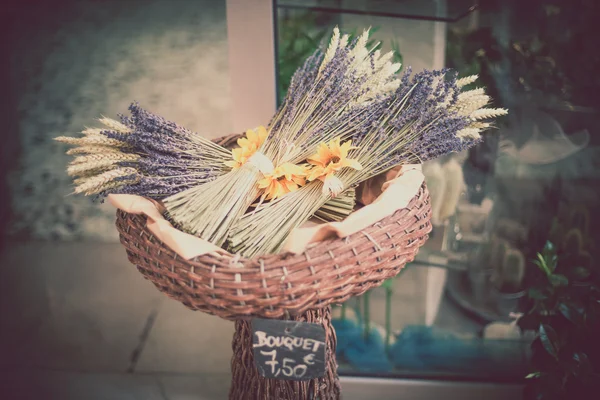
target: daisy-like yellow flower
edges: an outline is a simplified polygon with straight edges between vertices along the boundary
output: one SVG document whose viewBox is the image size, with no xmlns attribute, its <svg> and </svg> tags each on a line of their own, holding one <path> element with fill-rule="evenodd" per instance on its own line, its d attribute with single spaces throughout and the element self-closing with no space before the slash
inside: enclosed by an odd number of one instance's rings
<svg viewBox="0 0 600 400">
<path fill-rule="evenodd" d="M 348 167 L 358 170 L 363 170 L 362 166 L 357 160 L 347 158 L 349 150 L 357 148 L 352 146 L 351 140 L 340 145 L 340 137 L 330 141 L 329 144 L 323 143 L 319 145 L 317 153 L 306 160 L 313 166 L 307 178 L 310 182 L 316 179 L 324 180 L 343 168 Z"/>
<path fill-rule="evenodd" d="M 306 183 L 305 177 L 307 172 L 306 167 L 286 162 L 275 168 L 272 173 L 265 174 L 263 179 L 258 182 L 258 188 L 265 190 L 263 197 L 266 200 L 270 200 L 275 199 L 295 190 Z"/>
<path fill-rule="evenodd" d="M 227 161 L 224 163 L 228 166 L 235 169 L 240 167 L 246 163 L 255 153 L 265 140 L 268 134 L 266 129 L 263 125 L 259 127 L 246 131 L 246 137 L 239 138 L 237 141 L 239 148 L 232 149 L 232 156 L 233 160 Z"/>
</svg>

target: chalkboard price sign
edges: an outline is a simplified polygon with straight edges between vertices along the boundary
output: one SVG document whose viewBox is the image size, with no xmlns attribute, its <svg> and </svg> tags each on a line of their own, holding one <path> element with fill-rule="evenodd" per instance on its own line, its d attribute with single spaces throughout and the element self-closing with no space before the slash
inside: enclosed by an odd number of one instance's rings
<svg viewBox="0 0 600 400">
<path fill-rule="evenodd" d="M 325 332 L 322 325 L 295 321 L 289 321 L 262 319 L 253 319 L 252 324 L 254 361 L 258 371 L 263 377 L 288 380 L 309 380 L 323 376 L 325 372 Z"/>
</svg>

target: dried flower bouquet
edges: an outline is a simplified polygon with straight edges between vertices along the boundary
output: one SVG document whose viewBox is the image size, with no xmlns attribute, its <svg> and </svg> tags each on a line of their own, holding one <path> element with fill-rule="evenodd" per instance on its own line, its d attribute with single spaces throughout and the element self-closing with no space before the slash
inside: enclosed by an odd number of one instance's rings
<svg viewBox="0 0 600 400">
<path fill-rule="evenodd" d="M 474 81 L 476 77 L 458 79 L 444 70 L 430 72 L 425 71 L 411 77 L 410 69 L 403 75 L 399 88 L 392 94 L 372 102 L 370 115 L 365 129 L 355 131 L 351 139 L 342 144 L 338 138 L 328 144 L 322 143 L 317 153 L 307 159 L 313 166 L 308 176 L 308 183 L 301 188 L 275 201 L 263 204 L 244 216 L 235 223 L 229 239 L 232 250 L 247 257 L 267 253 L 278 252 L 292 230 L 306 221 L 325 203 L 349 187 L 362 182 L 401 164 L 414 164 L 423 162 L 451 152 L 461 151 L 472 146 L 481 140 L 479 132 L 490 124 L 482 121 L 504 114 L 505 110 L 483 108 L 490 100 L 481 89 L 460 92 L 464 86 Z M 270 232 L 267 238 L 257 232 Z"/>
<path fill-rule="evenodd" d="M 391 63 L 392 52 L 380 57 L 379 51 L 365 48 L 368 38 L 368 30 L 350 44 L 347 35 L 342 36 L 336 27 L 328 48 L 324 51 L 318 49 L 294 75 L 285 100 L 267 128 L 264 141 L 254 143 L 258 149 L 239 167 L 209 183 L 187 190 L 165 199 L 165 205 L 171 217 L 180 223 L 187 230 L 218 245 L 224 244 L 233 225 L 263 193 L 264 188 L 269 192 L 261 200 L 275 199 L 303 184 L 306 169 L 300 164 L 314 153 L 320 144 L 337 138 L 344 139 L 350 138 L 355 131 L 364 129 L 369 122 L 372 102 L 379 96 L 385 96 L 396 89 L 400 83 L 395 73 L 401 65 Z"/>
<path fill-rule="evenodd" d="M 133 104 L 130 117 L 121 116 L 121 123 L 104 117 L 100 121 L 106 128 L 84 130 L 82 138 L 61 137 L 56 140 L 79 146 L 68 151 L 77 156 L 68 168 L 69 175 L 77 176 L 75 192 L 101 196 L 110 193 L 135 194 L 163 201 L 170 219 L 181 229 L 246 257 L 280 251 L 292 231 L 313 216 L 326 221 L 341 220 L 352 212 L 354 205 L 354 188 L 362 182 L 400 165 L 420 163 L 451 152 L 467 149 L 481 141 L 480 132 L 488 128 L 494 118 L 506 114 L 506 110 L 485 108 L 490 100 L 483 89 L 463 90 L 476 81 L 476 76 L 460 78 L 448 70 L 426 71 L 413 75 L 409 69 L 401 76 L 396 73 L 401 66 L 392 62 L 392 52 L 383 55 L 375 48 L 367 49 L 368 30 L 351 42 L 335 28 L 328 47 L 316 51 L 295 74 L 284 102 L 268 126 L 248 130 L 231 151 Z"/>
<path fill-rule="evenodd" d="M 159 200 L 192 187 L 211 181 L 228 172 L 243 159 L 239 150 L 248 146 L 249 141 L 259 135 L 264 136 L 262 127 L 245 132 L 247 137 L 238 139 L 239 148 L 230 151 L 206 139 L 199 135 L 142 108 L 136 102 L 129 106 L 131 117 L 121 116 L 121 122 L 105 117 L 98 119 L 104 128 L 86 128 L 80 138 L 62 136 L 54 139 L 60 142 L 75 146 L 66 153 L 76 156 L 70 164 L 67 170 L 74 179 L 75 188 L 73 192 L 102 198 L 109 194 L 132 194 Z M 354 207 L 354 192 L 352 187 L 340 197 L 328 203 L 314 214 L 323 221 L 336 221 L 342 219 L 351 213 Z"/>
</svg>

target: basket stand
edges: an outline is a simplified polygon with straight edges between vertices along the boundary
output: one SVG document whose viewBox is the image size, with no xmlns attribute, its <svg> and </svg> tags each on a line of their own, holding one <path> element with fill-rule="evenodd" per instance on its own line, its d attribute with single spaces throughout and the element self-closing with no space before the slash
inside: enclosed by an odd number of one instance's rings
<svg viewBox="0 0 600 400">
<path fill-rule="evenodd" d="M 337 373 L 337 363 L 335 355 L 336 343 L 335 332 L 331 324 L 331 307 L 326 307 L 322 309 L 309 310 L 298 316 L 292 316 L 287 319 L 321 324 L 325 328 L 326 338 L 326 373 L 323 377 L 306 381 L 295 381 L 263 378 L 255 367 L 252 346 L 252 331 L 251 322 L 244 320 L 236 320 L 234 337 L 232 344 L 233 355 L 231 363 L 232 378 L 229 396 L 229 400 L 254 400 L 258 399 L 299 400 L 319 399 L 324 400 L 337 400 L 341 398 L 341 389 Z"/>
<path fill-rule="evenodd" d="M 430 198 L 424 183 L 406 207 L 370 226 L 345 238 L 333 238 L 321 241 L 300 254 L 280 254 L 257 257 L 250 259 L 227 253 L 201 255 L 189 260 L 184 259 L 155 237 L 147 227 L 145 216 L 118 211 L 116 225 L 129 260 L 145 278 L 152 282 L 158 290 L 191 309 L 211 314 L 235 322 L 235 332 L 233 340 L 232 379 L 229 399 L 234 400 L 335 400 L 341 399 L 341 389 L 337 374 L 336 349 L 336 335 L 331 323 L 331 305 L 343 303 L 352 297 L 358 296 L 397 275 L 406 264 L 414 260 L 419 248 L 425 243 L 431 230 L 430 216 L 431 212 Z M 260 375 L 254 363 L 252 329 L 251 321 L 253 317 L 290 320 L 320 324 L 324 327 L 326 338 L 325 375 L 316 379 L 301 381 L 266 379 Z M 236 142 L 236 134 L 214 141 L 227 148 Z"/>
</svg>

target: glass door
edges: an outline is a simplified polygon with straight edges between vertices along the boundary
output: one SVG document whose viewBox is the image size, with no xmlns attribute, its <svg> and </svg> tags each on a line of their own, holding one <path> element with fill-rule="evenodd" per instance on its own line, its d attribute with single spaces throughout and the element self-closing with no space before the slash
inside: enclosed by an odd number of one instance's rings
<svg viewBox="0 0 600 400">
<path fill-rule="evenodd" d="M 550 292 L 570 308 L 571 291 L 589 287 L 597 251 L 592 244 L 597 230 L 592 223 L 598 198 L 598 134 L 598 102 L 594 90 L 596 84 L 583 77 L 593 75 L 598 63 L 589 50 L 576 51 L 575 41 L 590 35 L 594 20 L 582 14 L 582 9 L 596 7 L 580 0 L 573 6 L 561 6 L 555 2 L 539 0 L 527 4 L 494 1 L 274 0 L 271 5 L 274 104 L 281 103 L 294 72 L 319 44 L 327 41 L 334 25 L 351 35 L 371 27 L 373 44 L 380 42 L 382 51 L 395 50 L 396 61 L 417 70 L 452 67 L 462 76 L 476 74 L 492 95 L 494 106 L 508 108 L 510 114 L 485 133 L 485 141 L 470 151 L 426 163 L 423 168 L 432 198 L 434 226 L 430 238 L 414 260 L 394 279 L 356 299 L 334 308 L 339 368 L 347 398 L 400 398 L 434 398 L 450 389 L 469 398 L 521 398 L 526 379 L 543 377 L 539 360 L 547 356 L 540 340 L 541 325 L 558 336 L 572 328 L 552 325 L 565 323 L 546 318 L 561 313 L 559 309 L 539 313 Z M 564 262 L 551 271 L 539 266 L 556 256 Z"/>
</svg>

